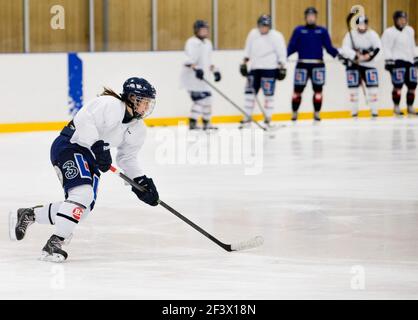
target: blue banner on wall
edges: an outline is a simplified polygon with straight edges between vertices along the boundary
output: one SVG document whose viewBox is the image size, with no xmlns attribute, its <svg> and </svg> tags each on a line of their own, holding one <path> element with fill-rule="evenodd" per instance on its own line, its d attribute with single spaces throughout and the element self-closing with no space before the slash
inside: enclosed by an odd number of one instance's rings
<svg viewBox="0 0 418 320">
<path fill-rule="evenodd" d="M 83 67 L 82 60 L 78 57 L 77 53 L 68 53 L 68 80 L 69 90 L 68 95 L 69 93 L 69 113 L 73 116 L 80 110 L 83 105 Z"/>
</svg>

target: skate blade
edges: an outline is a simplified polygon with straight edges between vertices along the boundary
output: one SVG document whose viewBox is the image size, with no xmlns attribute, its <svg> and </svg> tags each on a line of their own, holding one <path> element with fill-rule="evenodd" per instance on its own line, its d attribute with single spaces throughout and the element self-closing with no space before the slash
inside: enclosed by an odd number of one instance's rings
<svg viewBox="0 0 418 320">
<path fill-rule="evenodd" d="M 41 261 L 49 262 L 60 263 L 64 262 L 66 259 L 63 255 L 55 253 L 53 254 L 52 255 L 44 251 L 43 251 L 40 258 L 38 259 Z"/>
<path fill-rule="evenodd" d="M 11 241 L 17 241 L 16 232 L 16 227 L 18 218 L 17 217 L 17 210 L 13 210 L 15 211 L 10 211 L 9 216 L 9 237 Z"/>
</svg>

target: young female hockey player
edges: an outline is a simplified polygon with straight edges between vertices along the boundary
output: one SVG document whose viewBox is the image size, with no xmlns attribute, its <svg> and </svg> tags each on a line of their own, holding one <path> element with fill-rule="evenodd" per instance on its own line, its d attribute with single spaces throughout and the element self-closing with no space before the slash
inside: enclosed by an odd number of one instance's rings
<svg viewBox="0 0 418 320">
<path fill-rule="evenodd" d="M 294 91 L 292 99 L 292 120 L 297 121 L 298 115 L 298 111 L 302 101 L 302 95 L 310 78 L 311 80 L 314 93 L 313 97 L 314 115 L 314 121 L 321 121 L 320 115 L 323 99 L 323 88 L 325 84 L 326 76 L 326 70 L 323 58 L 323 47 L 334 58 L 338 56 L 339 52 L 332 44 L 328 30 L 324 27 L 317 25 L 318 11 L 313 7 L 308 7 L 304 13 L 306 25 L 295 27 L 288 46 L 288 57 L 295 53 L 298 53 L 298 61 L 295 69 L 294 84 Z"/>
<path fill-rule="evenodd" d="M 286 64 L 287 60 L 285 39 L 282 33 L 272 28 L 272 17 L 264 14 L 257 19 L 257 28 L 252 29 L 249 33 L 246 40 L 244 60 L 240 66 L 240 71 L 241 75 L 247 78 L 245 89 L 245 110 L 247 115 L 241 122 L 240 129 L 250 126 L 251 122 L 251 117 L 253 112 L 257 94 L 261 88 L 264 95 L 265 122 L 266 127 L 271 127 L 272 116 L 274 111 L 274 100 L 276 80 L 283 80 L 286 76 Z M 250 72 L 248 69 L 248 63 L 250 63 Z"/>
<path fill-rule="evenodd" d="M 344 37 L 342 49 L 342 55 L 348 58 L 356 63 L 346 63 L 346 68 L 347 84 L 350 92 L 349 97 L 352 110 L 352 115 L 354 118 L 358 117 L 359 109 L 359 88 L 364 84 L 367 89 L 367 94 L 366 98 L 371 109 L 372 117 L 378 117 L 378 98 L 379 76 L 377 67 L 377 63 L 381 49 L 381 43 L 379 35 L 373 30 L 369 28 L 369 22 L 367 16 L 359 16 L 356 21 L 357 29 L 350 31 Z"/>
<path fill-rule="evenodd" d="M 414 107 L 415 93 L 418 82 L 417 67 L 418 69 L 418 58 L 416 55 L 415 31 L 412 27 L 408 25 L 408 17 L 406 12 L 400 11 L 396 11 L 393 15 L 394 26 L 385 30 L 382 37 L 382 42 L 385 59 L 385 69 L 391 73 L 393 87 L 392 96 L 394 107 L 394 113 L 398 116 L 404 115 L 400 108 L 401 95 L 403 86 L 407 86 L 407 114 L 416 116 L 416 112 Z"/>
<path fill-rule="evenodd" d="M 202 115 L 203 130 L 218 129 L 210 124 L 212 112 L 212 95 L 209 85 L 203 81 L 206 74 L 213 73 L 214 81 L 217 82 L 221 80 L 221 74 L 212 63 L 212 59 L 213 49 L 212 42 L 208 39 L 209 35 L 209 24 L 205 21 L 197 19 L 193 25 L 194 36 L 190 37 L 186 42 L 185 47 L 186 62 L 182 71 L 181 78 L 182 86 L 187 89 L 193 102 L 189 123 L 190 130 L 200 129 L 197 124 L 199 116 Z"/>
<path fill-rule="evenodd" d="M 137 154 L 145 139 L 145 126 L 142 120 L 152 112 L 155 104 L 156 91 L 152 85 L 144 79 L 135 77 L 127 79 L 123 85 L 123 93 L 119 95 L 109 89 L 105 89 L 101 96 L 94 99 L 85 105 L 54 141 L 51 148 L 51 162 L 55 169 L 65 192 L 65 201 L 29 208 L 22 208 L 10 213 L 10 236 L 12 240 L 21 240 L 25 237 L 28 227 L 35 222 L 55 225 L 55 232 L 46 243 L 42 250 L 41 260 L 59 262 L 66 260 L 68 255 L 62 248 L 64 241 L 70 239 L 77 224 L 86 218 L 93 209 L 97 194 L 100 172 L 107 172 L 112 164 L 110 148 L 117 148 L 117 163 L 127 175 L 146 188 L 147 192 L 141 192 L 133 188 L 132 189 L 139 199 L 152 206 L 157 206 L 159 197 L 152 179 L 143 175 L 137 161 Z"/>
</svg>

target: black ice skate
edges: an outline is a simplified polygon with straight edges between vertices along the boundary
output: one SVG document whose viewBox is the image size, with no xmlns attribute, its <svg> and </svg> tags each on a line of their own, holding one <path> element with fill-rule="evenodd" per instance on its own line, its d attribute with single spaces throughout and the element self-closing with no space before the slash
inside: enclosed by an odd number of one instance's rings
<svg viewBox="0 0 418 320">
<path fill-rule="evenodd" d="M 209 120 L 203 120 L 203 130 L 218 130 L 218 127 L 213 126 L 210 122 Z"/>
<path fill-rule="evenodd" d="M 417 113 L 414 108 L 413 106 L 409 106 L 407 110 L 409 116 L 416 116 L 417 114 Z"/>
<path fill-rule="evenodd" d="M 250 128 L 251 124 L 251 120 L 249 119 L 245 119 L 241 121 L 240 122 L 239 129 L 241 129 Z"/>
<path fill-rule="evenodd" d="M 296 120 L 297 122 L 298 116 L 298 112 L 297 111 L 293 111 L 292 113 L 292 117 L 291 120 L 295 122 Z"/>
<path fill-rule="evenodd" d="M 189 121 L 189 130 L 198 130 L 202 129 L 197 125 L 197 120 L 190 118 Z"/>
<path fill-rule="evenodd" d="M 264 127 L 268 130 L 272 130 L 278 128 L 273 124 L 272 124 L 270 119 L 266 119 L 265 121 L 264 119 Z"/>
<path fill-rule="evenodd" d="M 314 112 L 314 121 L 317 122 L 321 121 L 320 114 L 319 112 Z"/>
<path fill-rule="evenodd" d="M 62 238 L 56 235 L 52 235 L 42 250 L 42 252 L 40 260 L 44 261 L 57 262 L 62 262 L 66 260 L 68 256 L 67 251 L 66 253 L 63 249 L 62 251 L 62 246 L 64 243 L 64 238 Z"/>
<path fill-rule="evenodd" d="M 24 238 L 26 233 L 29 226 L 35 222 L 35 215 L 34 210 L 36 207 L 31 208 L 21 208 L 16 211 L 10 212 L 9 217 L 9 236 L 12 241 L 18 241 Z"/>
<path fill-rule="evenodd" d="M 394 114 L 397 116 L 403 116 L 404 114 L 401 110 L 399 106 L 395 106 L 394 109 Z"/>
</svg>

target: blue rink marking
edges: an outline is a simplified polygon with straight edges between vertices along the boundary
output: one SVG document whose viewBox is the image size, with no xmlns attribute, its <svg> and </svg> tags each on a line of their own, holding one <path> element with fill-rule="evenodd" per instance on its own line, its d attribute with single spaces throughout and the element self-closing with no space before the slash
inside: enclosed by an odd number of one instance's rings
<svg viewBox="0 0 418 320">
<path fill-rule="evenodd" d="M 77 53 L 68 53 L 68 83 L 69 87 L 68 91 L 69 103 L 69 113 L 73 116 L 80 110 L 83 105 L 83 65 L 82 60 L 78 57 Z"/>
</svg>

